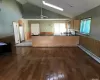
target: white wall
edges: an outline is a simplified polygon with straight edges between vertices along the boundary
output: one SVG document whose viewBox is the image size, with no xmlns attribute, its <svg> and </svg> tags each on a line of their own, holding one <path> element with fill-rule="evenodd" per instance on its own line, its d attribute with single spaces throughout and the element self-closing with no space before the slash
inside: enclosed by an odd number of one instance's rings
<svg viewBox="0 0 100 80">
<path fill-rule="evenodd" d="M 14 34 L 13 31 L 13 27 L 12 22 L 14 21 L 18 21 L 21 17 L 22 19 L 22 15 L 20 10 L 15 0 L 2 0 L 2 5 L 0 13 L 0 38 L 3 37 L 10 36 Z"/>
<path fill-rule="evenodd" d="M 32 23 L 39 23 L 40 25 L 40 32 L 54 32 L 54 23 L 66 23 L 68 21 L 64 20 L 57 20 L 59 21 L 55 20 L 50 21 L 52 20 L 46 20 L 48 21 L 44 20 L 44 21 L 39 20 L 41 21 L 36 21 L 32 20 L 30 21 L 29 19 L 28 23 L 29 21 L 29 27 L 30 27 Z"/>
</svg>

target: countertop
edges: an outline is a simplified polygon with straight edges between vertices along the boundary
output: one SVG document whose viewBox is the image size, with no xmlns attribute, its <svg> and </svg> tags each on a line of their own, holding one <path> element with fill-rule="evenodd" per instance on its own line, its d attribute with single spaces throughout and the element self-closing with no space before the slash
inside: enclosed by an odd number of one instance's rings
<svg viewBox="0 0 100 80">
<path fill-rule="evenodd" d="M 77 34 L 74 35 L 70 34 L 63 34 L 61 35 L 30 35 L 33 36 L 80 36 Z"/>
</svg>

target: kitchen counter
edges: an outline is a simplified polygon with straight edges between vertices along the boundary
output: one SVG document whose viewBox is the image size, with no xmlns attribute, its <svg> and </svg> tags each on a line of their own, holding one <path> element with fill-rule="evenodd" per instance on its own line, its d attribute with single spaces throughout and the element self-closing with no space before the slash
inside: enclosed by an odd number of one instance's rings
<svg viewBox="0 0 100 80">
<path fill-rule="evenodd" d="M 44 35 L 39 35 L 35 36 L 37 35 L 34 36 L 33 34 L 32 39 L 32 43 L 33 47 L 70 47 L 77 46 L 79 43 L 79 36 L 77 35 L 69 35 L 71 36 L 65 35 L 48 35 L 50 36 Z"/>
<path fill-rule="evenodd" d="M 61 35 L 30 35 L 33 36 L 80 36 L 77 34 L 74 35 L 70 34 L 63 34 Z"/>
</svg>

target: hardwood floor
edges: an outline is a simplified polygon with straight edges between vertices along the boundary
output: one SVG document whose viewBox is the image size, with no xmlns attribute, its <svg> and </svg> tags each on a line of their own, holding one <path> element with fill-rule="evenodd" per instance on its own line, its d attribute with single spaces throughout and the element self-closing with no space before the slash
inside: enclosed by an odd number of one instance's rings
<svg viewBox="0 0 100 80">
<path fill-rule="evenodd" d="M 70 48 L 41 48 L 23 47 L 17 47 L 16 50 L 17 55 L 7 56 L 0 56 L 0 80 L 100 80 L 100 64 L 95 61 L 81 50 L 80 49 L 76 47 Z"/>
</svg>

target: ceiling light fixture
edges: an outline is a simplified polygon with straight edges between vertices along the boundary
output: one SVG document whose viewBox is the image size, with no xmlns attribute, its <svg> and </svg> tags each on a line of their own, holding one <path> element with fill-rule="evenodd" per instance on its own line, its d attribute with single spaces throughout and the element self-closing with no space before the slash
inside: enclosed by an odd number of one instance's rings
<svg viewBox="0 0 100 80">
<path fill-rule="evenodd" d="M 47 3 L 44 1 L 42 1 L 44 5 L 54 8 L 58 10 L 63 11 L 64 9 L 54 5 L 49 3 Z"/>
</svg>

